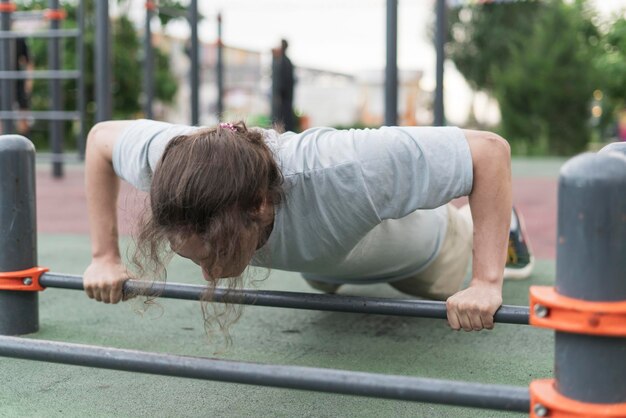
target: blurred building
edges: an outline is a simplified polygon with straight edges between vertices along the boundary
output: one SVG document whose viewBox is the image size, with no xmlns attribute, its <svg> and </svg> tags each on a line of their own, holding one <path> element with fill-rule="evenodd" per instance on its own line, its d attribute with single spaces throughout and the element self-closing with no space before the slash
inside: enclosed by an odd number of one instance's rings
<svg viewBox="0 0 626 418">
<path fill-rule="evenodd" d="M 355 76 L 341 73 L 300 67 L 296 67 L 295 105 L 297 114 L 304 118 L 304 128 L 315 126 L 351 126 L 359 122 L 360 95 L 358 82 Z"/>
<path fill-rule="evenodd" d="M 269 114 L 268 94 L 262 82 L 263 75 L 262 71 L 261 56 L 259 52 L 226 46 L 223 51 L 223 59 L 225 64 L 224 79 L 224 90 L 225 119 L 238 119 L 253 115 Z M 174 105 L 155 107 L 155 114 L 160 118 L 179 123 L 188 123 L 191 112 L 189 71 L 190 61 L 188 54 L 189 47 L 187 40 L 165 36 L 158 34 L 153 37 L 154 44 L 161 48 L 168 53 L 170 61 L 170 67 L 178 81 L 178 92 Z M 216 106 L 218 94 L 216 76 L 217 48 L 215 43 L 200 43 L 199 59 L 201 64 L 200 79 L 200 112 L 202 124 L 213 124 L 217 121 L 216 112 Z"/>
<path fill-rule="evenodd" d="M 346 74 L 324 70 L 296 66 L 296 81 L 294 105 L 296 114 L 301 117 L 303 128 L 314 126 L 353 126 L 357 125 L 378 126 L 384 122 L 384 70 L 364 72 L 356 75 Z M 225 120 L 245 119 L 250 125 L 269 123 L 271 84 L 271 56 L 269 51 L 263 53 L 225 45 L 223 53 L 224 65 L 224 96 Z M 190 105 L 189 61 L 186 40 L 155 34 L 153 42 L 169 54 L 172 71 L 180 82 L 175 104 L 169 106 L 155 105 L 155 117 L 178 123 L 189 123 Z M 399 76 L 399 114 L 398 123 L 402 125 L 422 125 L 432 123 L 432 94 L 421 89 L 422 71 L 400 71 Z M 200 60 L 202 68 L 200 74 L 200 104 L 201 124 L 216 124 L 217 83 L 216 78 L 217 47 L 215 43 L 200 43 Z"/>
<path fill-rule="evenodd" d="M 400 71 L 398 75 L 398 124 L 407 126 L 416 125 L 427 125 L 432 123 L 432 93 L 422 90 L 420 83 L 423 75 L 423 71 Z M 360 123 L 369 126 L 376 126 L 384 124 L 385 71 L 370 71 L 359 73 L 357 78 L 360 94 L 360 103 L 358 119 Z"/>
</svg>

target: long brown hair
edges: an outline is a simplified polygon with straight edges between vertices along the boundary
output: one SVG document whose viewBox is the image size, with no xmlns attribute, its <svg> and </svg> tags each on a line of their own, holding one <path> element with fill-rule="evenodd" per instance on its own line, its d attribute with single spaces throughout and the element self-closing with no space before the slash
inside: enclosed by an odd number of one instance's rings
<svg viewBox="0 0 626 418">
<path fill-rule="evenodd" d="M 223 263 L 249 263 L 249 257 L 260 245 L 265 231 L 261 229 L 259 210 L 264 204 L 279 205 L 283 196 L 283 178 L 272 151 L 265 142 L 262 131 L 253 129 L 249 130 L 242 121 L 235 124 L 221 124 L 214 128 L 201 129 L 190 134 L 175 137 L 167 145 L 154 172 L 149 195 L 150 207 L 140 226 L 133 260 L 140 277 L 166 278 L 165 266 L 172 253 L 169 243 L 171 239 L 183 240 L 191 235 L 200 237 L 209 255 L 205 265 L 211 266 Z M 231 341 L 227 326 L 238 320 L 242 309 L 236 305 L 209 304 L 212 312 L 207 311 L 207 304 L 203 303 L 202 308 L 207 334 L 211 334 L 213 330 L 221 330 L 228 346 Z M 219 281 L 220 287 L 224 286 L 230 289 L 242 288 L 243 278 L 239 276 Z M 207 290 L 203 298 L 204 302 L 211 300 L 219 278 L 210 275 Z"/>
</svg>

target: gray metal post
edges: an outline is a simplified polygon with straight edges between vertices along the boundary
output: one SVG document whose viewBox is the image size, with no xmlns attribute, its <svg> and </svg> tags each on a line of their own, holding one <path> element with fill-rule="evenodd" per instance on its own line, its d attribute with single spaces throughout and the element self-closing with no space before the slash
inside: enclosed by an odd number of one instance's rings
<svg viewBox="0 0 626 418">
<path fill-rule="evenodd" d="M 63 148 L 63 122 L 58 120 L 49 121 L 51 148 L 54 158 L 52 162 L 52 177 L 59 178 L 63 176 L 63 164 L 62 160 Z M 60 40 L 56 37 L 50 37 L 48 40 L 48 65 L 51 71 L 59 71 L 61 68 L 61 57 Z M 54 112 L 63 110 L 61 82 L 58 78 L 53 78 L 48 81 L 51 103 L 51 108 Z M 60 29 L 60 19 L 50 19 L 50 29 L 53 31 Z M 53 11 L 58 11 L 59 7 L 59 0 L 48 0 L 48 7 Z"/>
<path fill-rule="evenodd" d="M 190 91 L 191 103 L 191 124 L 195 126 L 199 124 L 199 69 L 199 49 L 198 26 L 198 4 L 197 0 L 191 0 L 189 8 L 189 22 L 191 30 L 191 47 L 190 51 L 191 55 L 190 81 L 191 93 Z"/>
<path fill-rule="evenodd" d="M 96 98 L 97 109 L 96 110 L 96 122 L 104 121 L 111 119 L 111 109 L 112 101 L 111 97 L 110 54 L 109 25 L 109 0 L 98 0 L 96 3 L 96 33 L 95 56 Z"/>
<path fill-rule="evenodd" d="M 0 110 L 5 111 L 12 111 L 14 92 L 14 82 L 8 79 L 0 80 Z M 0 71 L 9 71 L 14 69 L 12 65 L 12 60 L 14 56 L 12 52 L 12 45 L 14 41 L 10 39 L 2 39 L 0 42 Z M 11 12 L 4 11 L 0 13 L 0 31 L 9 31 L 11 28 Z M 2 133 L 13 133 L 14 125 L 12 119 L 2 119 Z M 0 0 L 0 3 L 7 5 L 12 1 L 8 0 Z"/>
<path fill-rule="evenodd" d="M 76 41 L 77 43 L 77 65 L 80 75 L 77 82 L 77 98 L 78 110 L 80 114 L 80 128 L 78 141 L 77 141 L 80 160 L 84 160 L 86 144 L 86 117 L 85 66 L 84 38 L 85 28 L 85 7 L 84 0 L 79 0 L 77 12 L 77 24 L 79 33 Z"/>
<path fill-rule="evenodd" d="M 434 126 L 445 126 L 444 93 L 444 73 L 445 51 L 447 16 L 446 0 L 436 0 L 436 35 L 435 39 L 436 57 L 436 86 L 434 102 Z"/>
<path fill-rule="evenodd" d="M 574 158 L 564 165 L 561 170 L 559 184 L 558 236 L 556 290 L 561 295 L 587 301 L 626 301 L 626 164 L 626 157 L 612 151 L 599 154 L 584 154 Z M 556 332 L 555 347 L 555 368 L 556 388 L 562 395 L 578 401 L 590 403 L 626 403 L 626 338 L 599 337 L 560 332 Z"/>
<path fill-rule="evenodd" d="M 37 266 L 37 254 L 35 184 L 35 150 L 33 144 L 25 138 L 17 135 L 0 136 L 0 272 L 10 272 L 24 270 Z M 0 335 L 17 335 L 35 332 L 39 329 L 38 314 L 38 292 L 14 291 L 0 291 Z"/>
<path fill-rule="evenodd" d="M 387 0 L 386 7 L 387 11 L 386 36 L 386 60 L 385 83 L 385 113 L 384 124 L 387 126 L 395 126 L 397 123 L 398 103 L 398 79 L 397 56 L 397 16 L 398 0 Z"/>
<path fill-rule="evenodd" d="M 626 142 L 616 142 L 607 145 L 600 150 L 599 153 L 604 154 L 604 153 L 615 152 L 621 153 L 626 156 Z"/>
<path fill-rule="evenodd" d="M 217 100 L 217 114 L 218 120 L 222 120 L 223 116 L 224 108 L 223 100 L 224 96 L 224 82 L 223 77 L 224 71 L 223 52 L 222 29 L 222 16 L 220 12 L 217 17 L 218 28 L 217 49 L 217 60 L 216 64 L 217 68 L 216 74 L 217 78 L 217 89 L 218 93 Z"/>
<path fill-rule="evenodd" d="M 154 82 L 154 60 L 153 55 L 151 23 L 154 12 L 155 4 L 151 1 L 147 1 L 145 6 L 146 10 L 146 17 L 144 33 L 144 101 L 144 112 L 147 119 L 153 119 Z"/>
</svg>

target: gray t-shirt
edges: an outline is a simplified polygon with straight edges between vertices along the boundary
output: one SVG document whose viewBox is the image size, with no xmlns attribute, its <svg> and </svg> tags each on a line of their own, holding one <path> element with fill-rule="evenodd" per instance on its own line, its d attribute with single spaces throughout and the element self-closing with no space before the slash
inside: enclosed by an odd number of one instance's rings
<svg viewBox="0 0 626 418">
<path fill-rule="evenodd" d="M 448 127 L 383 127 L 378 129 L 342 130 L 315 128 L 296 134 L 290 132 L 279 134 L 273 130 L 263 130 L 266 142 L 272 150 L 284 176 L 286 195 L 283 203 L 276 208 L 274 226 L 268 241 L 251 261 L 252 265 L 265 265 L 277 269 L 301 272 L 305 277 L 329 282 L 360 283 L 397 280 L 414 275 L 428 266 L 440 249 L 447 228 L 447 209 L 443 205 L 457 197 L 470 194 L 473 179 L 471 153 L 461 129 Z M 178 135 L 190 133 L 200 128 L 143 120 L 135 122 L 122 133 L 113 151 L 113 165 L 117 175 L 142 190 L 148 190 L 153 172 L 168 141 Z"/>
</svg>

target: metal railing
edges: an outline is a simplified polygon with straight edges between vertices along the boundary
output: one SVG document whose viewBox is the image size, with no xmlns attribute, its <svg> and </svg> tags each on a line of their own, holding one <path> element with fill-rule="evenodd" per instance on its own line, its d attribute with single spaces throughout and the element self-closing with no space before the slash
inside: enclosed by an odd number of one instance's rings
<svg viewBox="0 0 626 418">
<path fill-rule="evenodd" d="M 77 120 L 80 124 L 77 142 L 81 159 L 84 155 L 86 133 L 85 118 L 85 105 L 86 107 L 84 72 L 84 8 L 83 1 L 78 1 L 77 12 L 77 29 L 61 29 L 61 19 L 63 18 L 58 0 L 48 0 L 49 11 L 11 11 L 10 0 L 0 0 L 5 6 L 0 13 L 0 117 L 4 133 L 14 132 L 14 120 L 47 120 L 49 125 L 51 153 L 61 156 L 64 146 L 64 135 L 63 122 Z M 49 80 L 50 110 L 46 111 L 13 110 L 16 80 Z M 16 70 L 14 42 L 22 38 L 35 38 L 48 39 L 48 70 L 25 71 Z M 61 39 L 75 39 L 77 52 L 76 70 L 61 70 L 62 63 L 60 43 Z M 75 112 L 63 110 L 63 92 L 61 86 L 62 80 L 77 80 L 77 100 L 78 108 Z M 43 20 L 48 19 L 50 23 L 49 30 L 39 30 L 13 31 L 11 27 L 14 20 Z M 54 177 L 63 177 L 63 162 L 61 158 L 52 162 L 52 173 Z"/>
</svg>

